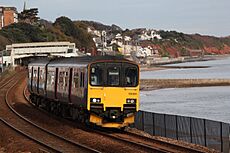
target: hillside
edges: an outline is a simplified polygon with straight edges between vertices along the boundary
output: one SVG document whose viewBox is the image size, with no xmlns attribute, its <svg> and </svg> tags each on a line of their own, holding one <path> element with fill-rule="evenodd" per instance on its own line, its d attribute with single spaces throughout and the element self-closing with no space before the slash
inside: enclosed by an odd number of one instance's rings
<svg viewBox="0 0 230 153">
<path fill-rule="evenodd" d="M 142 28 L 128 30 L 130 29 L 122 30 L 118 25 L 105 25 L 101 23 L 92 21 L 72 21 L 66 17 L 58 17 L 54 23 L 49 22 L 45 20 L 40 20 L 37 25 L 33 25 L 22 23 L 13 24 L 0 30 L 0 50 L 3 50 L 7 44 L 16 43 L 34 42 L 51 41 L 67 41 L 74 42 L 78 48 L 83 49 L 89 52 L 94 48 L 96 48 L 93 38 L 87 31 L 88 26 L 92 29 L 100 31 L 104 30 L 108 33 L 106 34 L 115 36 L 117 33 L 121 33 L 123 37 L 124 36 L 130 36 L 132 39 L 134 45 L 137 41 L 142 47 L 152 46 L 151 47 L 158 50 L 161 56 L 167 56 L 171 57 L 186 56 L 190 55 L 190 52 L 194 50 L 199 50 L 204 51 L 205 54 L 230 54 L 230 36 L 228 37 L 221 38 L 210 36 L 205 36 L 197 34 L 185 34 L 180 32 L 172 31 L 168 31 L 160 30 L 155 32 L 160 35 L 162 39 L 158 39 L 146 40 L 142 41 L 138 40 L 138 36 L 148 29 Z"/>
<path fill-rule="evenodd" d="M 108 31 L 113 32 L 121 32 L 123 31 L 122 28 L 121 28 L 118 26 L 114 24 L 110 25 L 112 26 L 102 24 L 102 23 L 97 22 L 93 21 L 86 21 L 82 20 L 84 21 L 79 21 L 77 22 L 81 22 L 90 27 L 92 27 L 97 30 L 101 31 L 104 30 L 108 32 Z"/>
<path fill-rule="evenodd" d="M 156 39 L 147 41 L 142 41 L 141 44 L 143 46 L 151 46 L 154 48 L 158 49 L 163 56 L 169 56 L 173 57 L 182 56 L 186 56 L 190 54 L 190 51 L 194 51 L 199 50 L 204 51 L 205 54 L 230 54 L 230 37 L 220 38 L 212 36 L 204 36 L 197 34 L 187 34 L 181 33 L 174 31 L 164 31 L 163 30 L 156 32 L 163 38 L 160 40 Z"/>
<path fill-rule="evenodd" d="M 135 42 L 139 42 L 140 45 L 144 47 L 150 46 L 153 48 L 158 49 L 161 55 L 164 56 L 176 57 L 179 56 L 186 56 L 190 55 L 190 51 L 196 50 L 200 50 L 204 51 L 205 54 L 230 54 L 230 36 L 228 37 L 220 38 L 212 36 L 205 36 L 197 34 L 185 34 L 180 32 L 172 31 L 167 31 L 161 30 L 157 31 L 157 35 L 158 34 L 163 38 L 160 40 L 157 39 L 145 41 L 139 41 L 137 36 L 141 34 L 148 29 L 144 28 L 134 29 L 128 30 L 130 29 L 123 30 L 118 26 L 114 25 L 108 26 L 110 25 L 105 25 L 101 23 L 92 21 L 75 21 L 93 29 L 101 31 L 104 30 L 106 31 L 108 35 L 112 33 L 115 34 L 120 33 L 124 36 L 130 36 L 133 40 Z"/>
<path fill-rule="evenodd" d="M 86 50 L 90 50 L 95 47 L 95 45 L 92 38 L 90 34 L 88 34 L 85 27 L 80 26 L 69 19 L 70 18 L 64 17 L 59 17 L 61 18 L 57 18 L 55 22 L 53 23 L 43 20 L 40 21 L 38 25 L 32 25 L 25 23 L 18 23 L 5 27 L 1 30 L 0 31 L 0 50 L 6 49 L 5 48 L 5 46 L 9 44 L 16 43 L 38 42 L 62 41 L 67 41 L 74 42 L 78 48 L 83 48 Z"/>
</svg>

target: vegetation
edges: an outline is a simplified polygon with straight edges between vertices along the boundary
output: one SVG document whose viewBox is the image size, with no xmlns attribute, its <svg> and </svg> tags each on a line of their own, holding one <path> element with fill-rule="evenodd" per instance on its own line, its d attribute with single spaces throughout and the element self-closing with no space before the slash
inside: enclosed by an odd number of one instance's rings
<svg viewBox="0 0 230 153">
<path fill-rule="evenodd" d="M 220 38 L 215 37 L 211 36 L 204 36 L 197 34 L 190 35 L 188 34 L 184 34 L 180 32 L 172 31 L 164 31 L 162 30 L 158 32 L 162 38 L 161 40 L 156 39 L 149 41 L 149 45 L 155 45 L 159 46 L 159 50 L 162 56 L 172 56 L 174 57 L 175 55 L 188 56 L 189 54 L 189 50 L 202 50 L 206 51 L 206 54 L 210 54 L 211 52 L 216 53 L 230 53 L 230 49 L 226 49 L 225 46 L 226 46 L 230 47 L 230 37 Z M 168 52 L 169 54 L 165 53 Z"/>
<path fill-rule="evenodd" d="M 38 13 L 38 8 L 34 8 L 30 9 L 26 9 L 24 10 L 20 13 L 18 15 L 19 22 L 23 22 L 31 24 L 36 24 L 38 21 L 39 17 L 37 17 Z"/>
<path fill-rule="evenodd" d="M 190 54 L 189 50 L 205 50 L 206 54 L 219 53 L 230 53 L 230 37 L 219 38 L 210 36 L 204 36 L 197 34 L 190 35 L 179 32 L 173 31 L 165 31 L 161 30 L 156 32 L 163 38 L 161 39 L 156 39 L 141 41 L 138 40 L 138 35 L 142 34 L 143 30 L 147 30 L 143 28 L 129 30 L 129 29 L 122 30 L 119 26 L 115 25 L 108 26 L 97 22 L 89 21 L 72 21 L 66 17 L 60 17 L 53 23 L 37 18 L 38 9 L 32 9 L 28 10 L 25 10 L 19 14 L 19 23 L 8 26 L 3 28 L 0 32 L 0 50 L 3 50 L 7 44 L 16 43 L 36 42 L 63 41 L 67 41 L 74 42 L 79 49 L 82 49 L 88 52 L 96 47 L 91 35 L 87 32 L 88 26 L 89 28 L 101 31 L 104 30 L 107 32 L 107 36 L 111 38 L 115 36 L 117 33 L 121 33 L 124 36 L 130 36 L 134 40 L 132 44 L 136 44 L 144 46 L 151 46 L 159 51 L 160 55 L 167 57 L 187 56 Z M 113 48 L 116 52 L 119 46 L 113 44 Z"/>
<path fill-rule="evenodd" d="M 45 37 L 45 33 L 36 26 L 33 26 L 29 24 L 25 23 L 16 23 L 18 24 L 13 24 L 5 28 L 4 28 L 0 31 L 0 35 L 4 36 L 5 37 L 10 40 L 11 43 L 20 43 L 33 42 L 37 42 L 46 41 Z"/>
<path fill-rule="evenodd" d="M 109 31 L 113 31 L 116 32 L 114 31 L 120 32 L 124 31 L 118 26 L 114 24 L 110 25 L 112 26 L 102 24 L 102 23 L 91 21 L 79 21 L 87 25 L 88 26 L 95 28 L 96 30 L 103 31 L 101 30 Z"/>
<path fill-rule="evenodd" d="M 53 24 L 47 21 L 43 20 L 40 21 L 39 24 L 33 25 L 29 23 L 24 22 L 20 22 L 15 24 L 12 24 L 0 30 L 0 49 L 3 50 L 7 44 L 16 43 L 40 42 L 59 41 L 68 41 L 76 43 L 76 46 L 81 49 L 82 48 L 87 51 L 88 50 L 95 47 L 95 45 L 90 34 L 86 31 L 86 25 L 79 23 L 72 22 L 71 20 L 66 17 L 61 17 L 56 19 L 55 23 Z"/>
</svg>

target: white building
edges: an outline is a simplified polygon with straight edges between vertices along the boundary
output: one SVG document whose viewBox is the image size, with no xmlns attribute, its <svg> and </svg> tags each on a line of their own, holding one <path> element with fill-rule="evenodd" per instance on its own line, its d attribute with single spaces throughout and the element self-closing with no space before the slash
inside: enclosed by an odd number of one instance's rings
<svg viewBox="0 0 230 153">
<path fill-rule="evenodd" d="M 150 57 L 148 56 L 158 57 L 159 55 L 159 53 L 157 49 L 154 49 L 150 46 L 146 47 L 142 47 L 138 48 L 138 50 L 136 52 L 136 56 L 139 57 Z"/>
<path fill-rule="evenodd" d="M 158 35 L 156 30 L 145 30 L 145 32 L 144 30 L 140 36 L 139 34 L 139 40 L 149 40 L 158 39 L 162 39 L 162 38 L 159 34 Z"/>
<path fill-rule="evenodd" d="M 112 39 L 110 44 L 113 45 L 111 44 L 116 44 L 121 47 L 123 44 L 123 38 L 121 34 L 119 33 L 114 37 L 116 38 Z"/>
<path fill-rule="evenodd" d="M 87 29 L 87 32 L 91 34 L 96 36 L 101 37 L 101 32 L 98 30 L 91 29 L 89 26 Z"/>
<path fill-rule="evenodd" d="M 79 56 L 75 47 L 75 43 L 65 42 L 37 42 L 35 43 L 21 43 L 9 45 L 6 46 L 6 53 L 7 53 L 9 57 L 4 57 L 4 59 L 8 59 L 8 61 L 4 60 L 3 62 L 7 64 L 7 65 L 11 64 L 13 66 L 15 65 L 15 61 L 26 57 L 39 56 L 57 56 L 66 57 Z"/>
</svg>

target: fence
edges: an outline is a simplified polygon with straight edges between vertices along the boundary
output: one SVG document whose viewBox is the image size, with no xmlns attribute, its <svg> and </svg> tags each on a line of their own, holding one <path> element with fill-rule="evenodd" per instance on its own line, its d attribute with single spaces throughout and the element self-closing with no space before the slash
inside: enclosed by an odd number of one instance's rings
<svg viewBox="0 0 230 153">
<path fill-rule="evenodd" d="M 172 115 L 154 113 L 148 112 L 140 111 L 136 114 L 135 121 L 135 125 L 134 125 L 137 129 L 142 130 L 152 135 L 161 136 L 188 142 L 201 145 L 212 148 L 225 153 L 229 153 L 229 137 L 230 125 L 226 123 L 197 118 Z"/>
</svg>

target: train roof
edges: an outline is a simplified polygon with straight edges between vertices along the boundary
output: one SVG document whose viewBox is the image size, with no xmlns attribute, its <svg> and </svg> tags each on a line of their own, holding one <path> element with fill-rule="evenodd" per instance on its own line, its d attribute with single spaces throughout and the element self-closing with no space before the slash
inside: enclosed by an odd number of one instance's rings
<svg viewBox="0 0 230 153">
<path fill-rule="evenodd" d="M 48 64 L 48 66 L 81 66 L 85 66 L 89 64 L 90 63 L 98 61 L 127 61 L 132 62 L 126 59 L 121 56 L 82 56 L 80 57 L 74 57 L 64 58 L 44 59 L 37 60 L 29 64 L 30 65 L 36 65 L 36 66 L 40 65 L 44 65 Z"/>
<path fill-rule="evenodd" d="M 90 63 L 98 61 L 128 61 L 128 60 L 122 57 L 116 56 L 83 56 L 79 57 L 75 57 L 65 58 L 60 58 L 54 59 L 50 61 L 49 66 L 67 66 L 65 65 L 74 66 L 85 66 L 89 64 Z"/>
<path fill-rule="evenodd" d="M 43 66 L 47 65 L 50 61 L 50 59 L 48 58 L 40 58 L 42 59 L 37 59 L 33 61 L 32 61 L 27 65 L 30 66 Z"/>
</svg>

